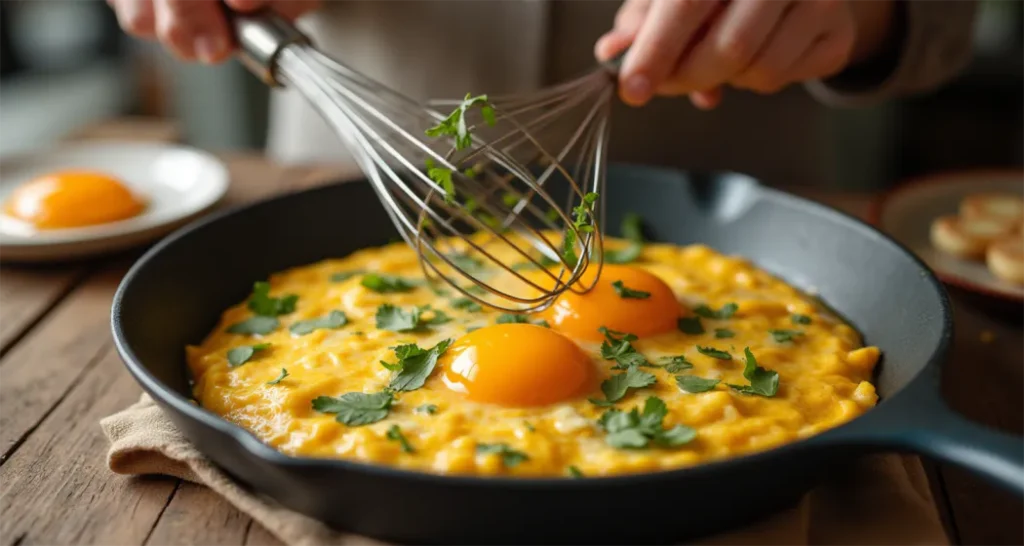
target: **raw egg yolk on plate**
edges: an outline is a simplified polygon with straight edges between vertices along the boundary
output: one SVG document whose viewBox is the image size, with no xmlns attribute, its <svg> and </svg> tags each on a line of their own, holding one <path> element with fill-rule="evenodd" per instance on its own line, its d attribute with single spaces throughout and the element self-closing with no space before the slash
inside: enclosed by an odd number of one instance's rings
<svg viewBox="0 0 1024 546">
<path fill-rule="evenodd" d="M 573 341 L 550 329 L 532 324 L 513 323 L 488 326 L 471 332 L 456 340 L 441 358 L 444 383 L 454 391 L 464 393 L 468 400 L 511 407 L 541 406 L 566 401 L 589 391 L 593 384 L 595 374 L 592 361 Z"/>
<path fill-rule="evenodd" d="M 37 178 L 15 189 L 5 203 L 4 210 L 7 214 L 41 229 L 73 228 L 114 222 L 137 216 L 145 207 L 145 203 L 134 195 L 126 186 L 111 176 L 96 172 L 80 171 L 65 171 L 50 174 Z"/>
<path fill-rule="evenodd" d="M 540 314 L 556 329 L 577 338 L 599 341 L 604 337 L 598 330 L 603 326 L 612 330 L 632 333 L 640 337 L 655 335 L 676 330 L 681 308 L 670 287 L 656 276 L 640 268 L 623 265 L 605 264 L 601 269 L 600 278 L 591 290 L 583 294 L 567 291 L 561 294 L 552 306 Z M 597 275 L 598 267 L 592 264 L 583 274 L 579 282 L 584 286 L 589 286 Z"/>
</svg>

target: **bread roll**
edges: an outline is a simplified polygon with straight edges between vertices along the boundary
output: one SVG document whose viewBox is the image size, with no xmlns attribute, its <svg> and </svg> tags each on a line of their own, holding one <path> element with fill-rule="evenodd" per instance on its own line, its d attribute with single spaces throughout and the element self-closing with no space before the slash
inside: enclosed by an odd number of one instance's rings
<svg viewBox="0 0 1024 546">
<path fill-rule="evenodd" d="M 1005 281 L 1024 285 L 1024 238 L 1017 236 L 1009 236 L 994 242 L 988 247 L 986 254 L 986 263 L 990 271 L 999 278 Z"/>
<path fill-rule="evenodd" d="M 994 241 L 1011 233 L 1016 230 L 1016 225 L 1010 225 L 1003 222 L 981 219 L 967 219 L 951 215 L 935 219 L 932 224 L 930 233 L 932 244 L 942 251 L 961 258 L 970 259 L 980 259 L 984 257 L 988 246 Z"/>
<path fill-rule="evenodd" d="M 960 204 L 960 216 L 966 219 L 981 220 L 981 219 L 1008 223 L 1017 226 L 1024 220 L 1024 200 L 1018 195 L 1003 193 L 970 194 Z"/>
</svg>

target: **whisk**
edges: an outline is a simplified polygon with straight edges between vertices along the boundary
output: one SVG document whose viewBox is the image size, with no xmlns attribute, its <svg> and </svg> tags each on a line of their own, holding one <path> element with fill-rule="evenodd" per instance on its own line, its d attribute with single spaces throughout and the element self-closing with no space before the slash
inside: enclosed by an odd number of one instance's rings
<svg viewBox="0 0 1024 546">
<path fill-rule="evenodd" d="M 300 31 L 273 14 L 232 14 L 242 62 L 269 86 L 291 86 L 303 95 L 340 136 L 375 191 L 403 239 L 416 250 L 426 278 L 443 281 L 465 298 L 508 312 L 540 311 L 567 290 L 585 294 L 596 284 L 603 262 L 603 201 L 610 112 L 617 60 L 572 81 L 528 94 L 494 97 L 467 95 L 464 99 L 417 102 L 318 51 Z M 597 275 L 582 277 L 589 267 L 597 267 Z"/>
</svg>

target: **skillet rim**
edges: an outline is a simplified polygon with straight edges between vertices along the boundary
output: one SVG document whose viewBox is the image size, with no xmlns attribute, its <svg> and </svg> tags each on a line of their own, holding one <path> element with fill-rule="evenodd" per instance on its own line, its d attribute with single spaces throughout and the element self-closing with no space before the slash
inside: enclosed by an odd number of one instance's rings
<svg viewBox="0 0 1024 546">
<path fill-rule="evenodd" d="M 138 258 L 119 283 L 111 304 L 111 328 L 117 352 L 133 377 L 160 405 L 169 406 L 182 416 L 229 438 L 248 454 L 264 462 L 291 471 L 296 468 L 317 469 L 363 473 L 375 478 L 398 479 L 438 486 L 485 488 L 497 487 L 521 490 L 540 490 L 554 487 L 583 489 L 660 481 L 667 479 L 684 479 L 688 475 L 726 472 L 733 467 L 765 463 L 777 458 L 804 451 L 845 444 L 871 447 L 870 435 L 864 438 L 850 432 L 865 427 L 865 418 L 892 404 L 902 391 L 908 400 L 915 386 L 921 384 L 946 358 L 953 339 L 952 309 L 947 291 L 933 271 L 903 245 L 867 222 L 835 208 L 767 186 L 749 175 L 733 171 L 688 171 L 628 163 L 610 163 L 609 168 L 706 177 L 718 179 L 740 177 L 751 182 L 758 199 L 767 197 L 798 205 L 817 216 L 833 216 L 849 229 L 854 229 L 878 242 L 892 245 L 920 268 L 923 279 L 927 280 L 939 298 L 942 331 L 937 345 L 925 362 L 896 394 L 881 400 L 875 407 L 854 419 L 818 434 L 762 451 L 688 467 L 649 472 L 608 476 L 586 476 L 583 480 L 560 477 L 489 477 L 436 474 L 350 460 L 294 456 L 285 454 L 264 443 L 249 431 L 203 408 L 157 379 L 134 353 L 125 338 L 120 319 L 121 303 L 128 288 L 143 269 L 165 249 L 193 233 L 230 216 L 298 196 L 321 191 L 337 191 L 337 186 L 369 182 L 364 178 L 341 181 L 274 195 L 223 209 L 191 222 L 162 239 Z M 942 403 L 941 393 L 929 388 L 931 397 Z"/>
</svg>

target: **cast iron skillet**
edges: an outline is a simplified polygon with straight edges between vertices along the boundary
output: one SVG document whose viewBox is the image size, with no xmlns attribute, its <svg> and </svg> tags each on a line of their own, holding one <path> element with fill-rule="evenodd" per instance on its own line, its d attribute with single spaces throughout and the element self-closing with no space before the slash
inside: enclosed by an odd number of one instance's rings
<svg viewBox="0 0 1024 546">
<path fill-rule="evenodd" d="M 290 457 L 273 450 L 242 429 L 190 403 L 183 346 L 200 341 L 213 328 L 221 312 L 247 296 L 253 282 L 283 269 L 386 243 L 396 233 L 368 185 L 356 183 L 320 187 L 220 213 L 180 230 L 146 253 L 125 277 L 113 301 L 112 326 L 116 345 L 130 372 L 202 452 L 241 482 L 291 508 L 347 530 L 394 541 L 447 543 L 602 542 L 633 543 L 681 540 L 743 524 L 795 501 L 824 470 L 861 453 L 883 450 L 917 452 L 963 466 L 1018 493 L 1024 492 L 1024 440 L 970 423 L 947 408 L 938 394 L 939 370 L 952 337 L 950 306 L 940 285 L 923 264 L 881 233 L 834 210 L 760 186 L 749 178 L 736 174 L 694 175 L 653 168 L 616 165 L 608 170 L 607 226 L 617 226 L 627 211 L 641 213 L 652 239 L 680 244 L 702 242 L 726 253 L 742 254 L 801 288 L 817 292 L 885 353 L 876 378 L 881 404 L 854 421 L 814 437 L 751 456 L 662 473 L 591 479 L 488 479 L 428 475 L 351 462 Z"/>
</svg>

